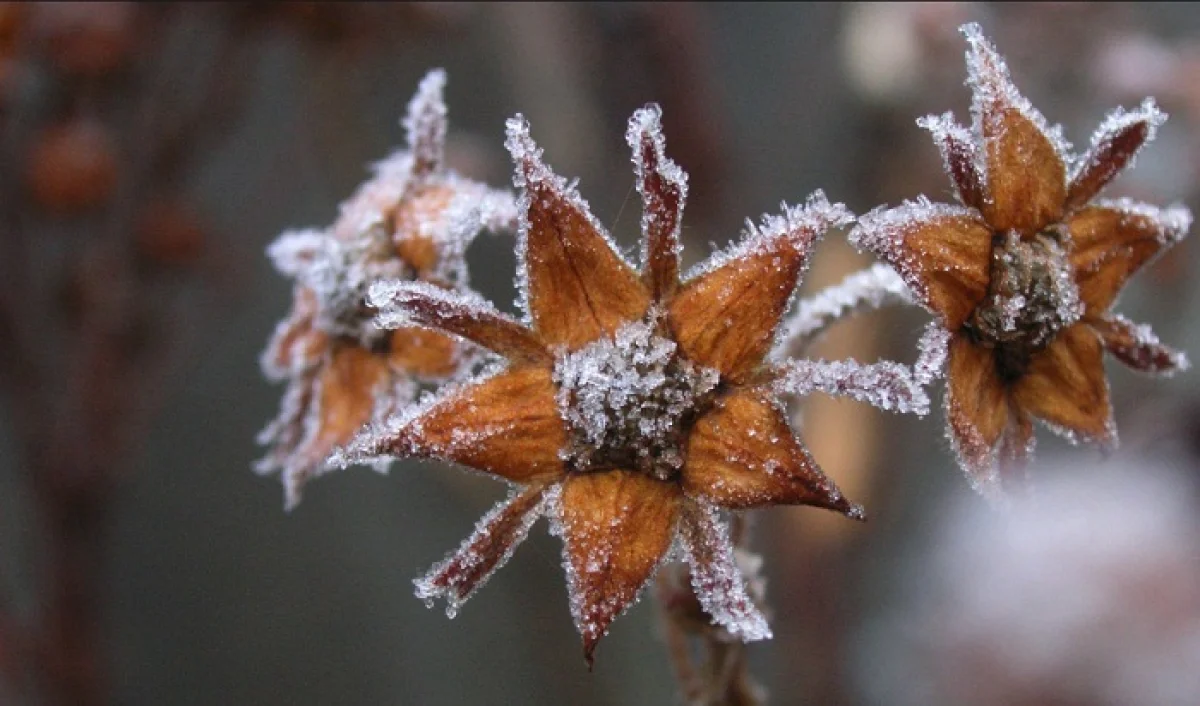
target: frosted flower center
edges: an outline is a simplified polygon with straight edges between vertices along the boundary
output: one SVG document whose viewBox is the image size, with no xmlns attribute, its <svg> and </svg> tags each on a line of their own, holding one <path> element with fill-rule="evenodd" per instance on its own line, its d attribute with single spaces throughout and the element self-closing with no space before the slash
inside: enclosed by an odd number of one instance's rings
<svg viewBox="0 0 1200 706">
<path fill-rule="evenodd" d="M 967 323 L 967 328 L 977 341 L 996 348 L 998 370 L 1003 377 L 1014 378 L 1024 373 L 1032 354 L 1048 345 L 1060 331 L 1075 323 L 1082 314 L 1082 306 L 1071 268 L 1057 231 L 1050 229 L 1024 240 L 1016 233 L 1008 233 L 993 249 L 988 294 Z"/>
<path fill-rule="evenodd" d="M 603 338 L 578 351 L 557 358 L 553 377 L 558 386 L 557 401 L 561 416 L 570 428 L 570 439 L 563 455 L 571 470 L 582 472 L 618 468 L 638 470 L 666 481 L 677 476 L 683 464 L 683 445 L 687 430 L 701 409 L 709 404 L 710 392 L 716 387 L 719 377 L 718 371 L 697 366 L 679 356 L 675 342 L 657 335 L 652 324 L 637 321 L 620 329 L 612 339 Z"/>
</svg>

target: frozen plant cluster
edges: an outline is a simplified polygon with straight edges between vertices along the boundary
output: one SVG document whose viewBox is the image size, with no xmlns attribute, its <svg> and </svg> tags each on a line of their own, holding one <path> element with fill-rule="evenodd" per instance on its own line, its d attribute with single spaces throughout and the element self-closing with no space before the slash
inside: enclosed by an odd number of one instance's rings
<svg viewBox="0 0 1200 706">
<path fill-rule="evenodd" d="M 263 438 L 273 447 L 264 470 L 282 470 L 291 506 L 303 481 L 334 466 L 424 458 L 464 466 L 508 483 L 510 491 L 457 549 L 415 581 L 416 594 L 428 604 L 444 599 L 449 617 L 505 563 L 541 516 L 561 539 L 570 606 L 588 664 L 613 620 L 633 605 L 665 562 L 684 562 L 706 634 L 722 644 L 770 638 L 756 563 L 749 583 L 738 559 L 752 556 L 729 529 L 740 511 L 776 505 L 809 505 L 863 520 L 863 508 L 846 498 L 809 453 L 788 416 L 787 402 L 816 393 L 845 397 L 891 412 L 926 416 L 931 408 L 928 386 L 945 377 L 947 435 L 975 488 L 992 497 L 1023 472 L 1034 451 L 1034 420 L 1068 438 L 1114 447 L 1117 436 L 1102 362 L 1105 350 L 1138 371 L 1168 374 L 1187 367 L 1187 356 L 1164 346 L 1149 329 L 1109 311 L 1125 280 L 1191 227 L 1188 209 L 1095 198 L 1165 120 L 1153 102 L 1109 115 L 1082 158 L 1013 86 L 1004 62 L 974 25 L 967 25 L 968 82 L 973 94 L 971 128 L 958 126 L 950 112 L 918 121 L 934 135 L 958 203 L 940 205 L 923 196 L 858 217 L 820 192 L 746 227 L 739 240 L 681 275 L 681 234 L 689 177 L 667 156 L 659 107 L 635 111 L 626 131 L 642 206 L 640 263 L 629 263 L 575 186 L 550 168 L 520 114 L 506 121 L 506 140 L 519 196 L 456 176 L 445 167 L 446 112 L 440 96 L 445 75 L 434 71 L 423 81 L 404 121 L 410 148 L 383 161 L 329 229 L 288 232 L 269 249 L 278 269 L 296 281 L 296 303 L 263 357 L 266 371 L 289 382 L 282 413 Z M 852 315 L 892 305 L 920 305 L 934 315 L 918 339 L 916 362 L 811 359 L 805 352 L 827 329 Z M 465 252 L 473 237 L 485 230 L 515 230 L 519 318 L 504 314 L 470 287 Z M 851 228 L 850 243 L 884 260 L 807 299 L 794 298 L 815 249 L 828 230 Z M 433 388 L 417 401 L 417 382 Z"/>
</svg>

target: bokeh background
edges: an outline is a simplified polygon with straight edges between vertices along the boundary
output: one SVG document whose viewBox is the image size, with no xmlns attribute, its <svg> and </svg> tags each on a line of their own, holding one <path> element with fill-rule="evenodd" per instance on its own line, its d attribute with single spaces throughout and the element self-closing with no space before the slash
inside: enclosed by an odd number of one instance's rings
<svg viewBox="0 0 1200 706">
<path fill-rule="evenodd" d="M 978 20 L 1007 57 L 1019 87 L 1080 147 L 1109 109 L 1154 95 L 1172 118 L 1112 193 L 1200 207 L 1200 12 L 1194 4 L 544 4 L 30 5 L 0 4 L 0 671 L 0 704 L 658 704 L 678 701 L 650 599 L 615 624 L 588 673 L 570 622 L 557 542 L 540 530 L 452 622 L 413 598 L 411 579 L 458 544 L 504 489 L 488 480 L 432 464 L 398 464 L 387 477 L 356 468 L 314 482 L 298 510 L 284 514 L 279 482 L 252 473 L 256 433 L 275 413 L 281 391 L 261 378 L 256 357 L 290 302 L 290 284 L 272 270 L 263 249 L 284 228 L 327 224 L 373 162 L 404 141 L 398 120 L 421 75 L 435 65 L 449 70 L 450 160 L 459 171 L 503 187 L 510 173 L 502 146 L 503 119 L 522 111 L 557 172 L 578 178 L 597 215 L 627 247 L 635 244 L 639 209 L 623 135 L 628 114 L 650 100 L 663 105 L 669 152 L 692 176 L 684 229 L 689 263 L 736 236 L 743 222 L 820 188 L 858 212 L 920 194 L 950 199 L 935 147 L 913 120 L 928 113 L 968 114 L 959 24 Z M 1150 380 L 1111 365 L 1122 450 L 1109 459 L 1040 435 L 1041 506 L 1004 518 L 971 493 L 942 436 L 940 410 L 924 420 L 893 417 L 858 404 L 814 398 L 805 405 L 803 434 L 827 472 L 871 514 L 867 525 L 799 508 L 758 513 L 753 546 L 764 554 L 776 639 L 751 648 L 753 672 L 779 704 L 1179 704 L 1200 702 L 1200 501 L 1200 376 Z M 1132 319 L 1152 323 L 1162 339 L 1200 356 L 1200 247 L 1189 239 L 1136 277 L 1120 304 Z M 924 312 L 888 309 L 840 325 L 815 352 L 832 357 L 912 359 Z M 514 301 L 512 238 L 482 236 L 470 251 L 473 284 L 503 307 Z M 867 263 L 834 232 L 821 247 L 803 288 L 808 294 Z"/>
</svg>

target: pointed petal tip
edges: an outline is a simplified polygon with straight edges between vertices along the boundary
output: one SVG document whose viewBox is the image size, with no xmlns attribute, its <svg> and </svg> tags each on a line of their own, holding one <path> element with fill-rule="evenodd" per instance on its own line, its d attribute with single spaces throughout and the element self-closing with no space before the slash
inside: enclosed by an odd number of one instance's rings
<svg viewBox="0 0 1200 706">
<path fill-rule="evenodd" d="M 626 134 L 626 139 L 629 146 L 636 149 L 643 135 L 660 135 L 662 110 L 659 104 L 651 102 L 636 110 L 630 117 Z"/>
</svg>

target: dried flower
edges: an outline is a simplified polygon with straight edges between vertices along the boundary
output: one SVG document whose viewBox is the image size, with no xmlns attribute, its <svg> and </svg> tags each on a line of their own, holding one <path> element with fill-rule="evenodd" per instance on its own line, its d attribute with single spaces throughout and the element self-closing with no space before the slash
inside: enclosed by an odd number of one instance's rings
<svg viewBox="0 0 1200 706">
<path fill-rule="evenodd" d="M 257 467 L 261 473 L 280 472 L 285 486 L 287 507 L 295 507 L 305 481 L 328 470 L 325 460 L 334 448 L 348 442 L 361 426 L 413 401 L 416 389 L 414 379 L 445 379 L 466 363 L 461 346 L 446 335 L 409 327 L 390 332 L 376 329 L 364 300 L 369 284 L 384 277 L 425 282 L 436 288 L 452 289 L 466 287 L 465 249 L 480 229 L 502 229 L 516 222 L 512 197 L 448 172 L 443 159 L 447 114 L 442 98 L 445 74 L 435 70 L 424 78 L 409 107 L 406 123 L 409 150 L 397 152 L 375 167 L 375 175 L 341 206 L 340 218 L 329 229 L 285 232 L 268 249 L 279 271 L 297 280 L 292 313 L 278 327 L 261 360 L 265 373 L 272 379 L 289 381 L 279 417 L 260 434 L 260 442 L 271 449 Z"/>
<path fill-rule="evenodd" d="M 524 323 L 506 317 L 480 298 L 416 282 L 384 282 L 371 288 L 371 302 L 382 309 L 379 322 L 384 327 L 419 325 L 461 336 L 505 358 L 485 377 L 443 392 L 363 434 L 334 459 L 345 465 L 390 456 L 433 458 L 456 462 L 514 483 L 513 494 L 482 519 L 471 538 L 416 583 L 419 598 L 445 598 L 450 616 L 510 555 L 540 515 L 549 516 L 553 532 L 562 537 L 571 608 L 588 660 L 611 622 L 634 602 L 654 570 L 676 549 L 689 564 L 699 603 L 717 624 L 742 641 L 767 638 L 771 630 L 748 594 L 720 511 L 781 504 L 802 504 L 828 508 L 859 519 L 862 510 L 843 497 L 794 435 L 778 398 L 814 389 L 866 399 L 899 410 L 923 412 L 929 402 L 907 369 L 888 362 L 875 366 L 817 361 L 763 362 L 814 244 L 827 228 L 850 222 L 849 212 L 818 194 L 749 230 L 741 243 L 714 257 L 680 281 L 679 236 L 687 188 L 686 174 L 665 156 L 659 109 L 651 105 L 633 114 L 627 131 L 643 204 L 641 273 L 626 262 L 577 191 L 544 164 L 523 117 L 509 120 L 507 145 L 516 165 L 516 185 L 522 190 L 518 250 Z"/>
<path fill-rule="evenodd" d="M 1117 440 L 1101 353 L 1106 348 L 1125 364 L 1144 372 L 1171 373 L 1188 365 L 1184 354 L 1163 346 L 1150 331 L 1109 311 L 1127 279 L 1154 256 L 1185 236 L 1192 214 L 1180 205 L 1164 209 L 1123 199 L 1105 201 L 1094 197 L 1128 164 L 1166 118 L 1149 98 L 1135 111 L 1116 110 L 1098 129 L 1086 154 L 1074 160 L 1057 127 L 1052 128 L 1012 84 L 1006 65 L 974 24 L 962 28 L 968 40 L 969 84 L 974 92 L 972 131 L 958 125 L 950 114 L 926 117 L 918 123 L 933 133 L 961 205 L 934 204 L 923 198 L 891 210 L 878 209 L 861 219 L 850 240 L 884 258 L 897 269 L 915 295 L 950 333 L 946 403 L 949 437 L 976 488 L 992 494 L 1023 469 L 1033 449 L 1032 417 L 1071 440 L 1087 440 L 1112 448 Z"/>
</svg>

